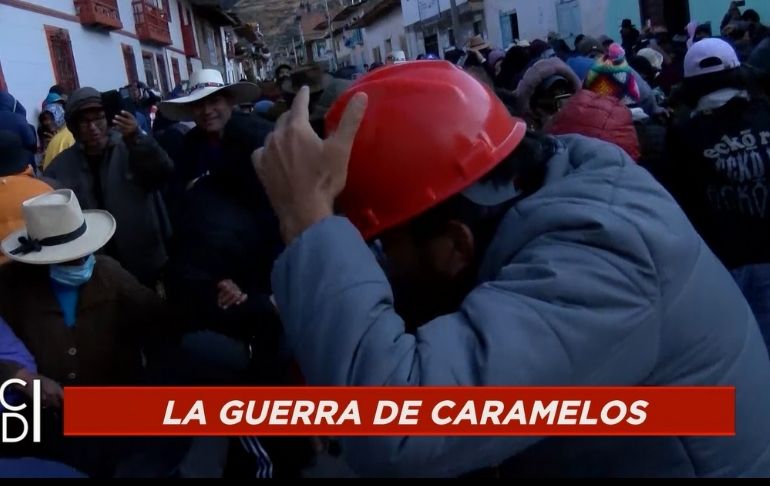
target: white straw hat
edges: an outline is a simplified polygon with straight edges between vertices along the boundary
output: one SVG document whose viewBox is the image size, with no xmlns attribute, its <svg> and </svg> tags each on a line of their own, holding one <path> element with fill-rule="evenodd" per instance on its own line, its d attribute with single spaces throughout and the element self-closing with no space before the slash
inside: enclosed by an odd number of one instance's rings
<svg viewBox="0 0 770 486">
<path fill-rule="evenodd" d="M 644 48 L 638 51 L 637 55 L 643 57 L 649 61 L 653 68 L 654 68 L 658 71 L 662 70 L 664 59 L 663 55 L 659 52 L 651 48 Z"/>
<path fill-rule="evenodd" d="M 0 245 L 3 253 L 10 259 L 29 264 L 56 264 L 72 261 L 90 255 L 104 246 L 114 234 L 117 222 L 109 212 L 100 210 L 82 211 L 73 190 L 66 189 L 49 192 L 28 200 L 22 203 L 22 210 L 26 226 L 5 238 Z"/>
<path fill-rule="evenodd" d="M 159 112 L 170 119 L 180 121 L 193 121 L 193 115 L 189 104 L 219 92 L 226 94 L 231 98 L 233 105 L 257 101 L 260 95 L 260 88 L 255 84 L 247 82 L 240 82 L 225 86 L 221 73 L 213 69 L 203 69 L 192 74 L 189 82 L 190 86 L 189 92 L 186 96 L 162 102 L 159 106 Z"/>
</svg>

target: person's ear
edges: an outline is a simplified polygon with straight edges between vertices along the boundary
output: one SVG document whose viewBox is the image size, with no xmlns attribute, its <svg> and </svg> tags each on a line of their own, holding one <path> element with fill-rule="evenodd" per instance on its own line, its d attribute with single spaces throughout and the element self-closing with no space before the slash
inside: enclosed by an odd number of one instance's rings
<svg viewBox="0 0 770 486">
<path fill-rule="evenodd" d="M 441 236 L 433 239 L 430 244 L 430 258 L 435 269 L 440 273 L 449 277 L 455 277 L 473 264 L 475 252 L 475 240 L 471 230 L 466 224 L 453 220 L 448 222 Z"/>
</svg>

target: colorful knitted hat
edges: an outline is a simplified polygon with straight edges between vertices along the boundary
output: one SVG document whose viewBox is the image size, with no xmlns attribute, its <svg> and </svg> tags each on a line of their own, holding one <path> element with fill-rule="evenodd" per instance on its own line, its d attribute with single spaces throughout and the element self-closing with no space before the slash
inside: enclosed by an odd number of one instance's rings
<svg viewBox="0 0 770 486">
<path fill-rule="evenodd" d="M 626 60 L 625 51 L 619 44 L 613 43 L 608 49 L 608 53 L 600 59 L 591 68 L 585 80 L 585 88 L 601 95 L 617 97 L 627 105 L 637 104 L 640 100 L 640 91 L 632 69 Z"/>
</svg>

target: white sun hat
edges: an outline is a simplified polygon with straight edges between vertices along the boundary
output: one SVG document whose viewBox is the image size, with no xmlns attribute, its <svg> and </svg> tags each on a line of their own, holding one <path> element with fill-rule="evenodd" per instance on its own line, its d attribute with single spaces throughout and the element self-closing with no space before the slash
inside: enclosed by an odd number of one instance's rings
<svg viewBox="0 0 770 486">
<path fill-rule="evenodd" d="M 73 190 L 66 189 L 49 192 L 30 199 L 22 203 L 22 210 L 26 226 L 5 238 L 0 245 L 2 252 L 10 259 L 25 263 L 42 265 L 68 262 L 90 255 L 104 246 L 114 234 L 117 222 L 109 212 L 100 210 L 82 211 Z"/>
<path fill-rule="evenodd" d="M 653 68 L 654 68 L 658 71 L 661 71 L 663 66 L 664 60 L 664 56 L 659 52 L 651 48 L 644 48 L 638 51 L 637 55 L 643 57 L 649 61 Z"/>
<path fill-rule="evenodd" d="M 169 119 L 180 121 L 193 121 L 190 104 L 217 93 L 227 94 L 231 99 L 233 105 L 254 102 L 260 95 L 260 88 L 255 84 L 247 82 L 240 82 L 233 84 L 225 85 L 221 72 L 213 69 L 202 69 L 192 74 L 189 83 L 189 91 L 186 96 L 162 102 L 159 106 L 160 112 Z"/>
</svg>

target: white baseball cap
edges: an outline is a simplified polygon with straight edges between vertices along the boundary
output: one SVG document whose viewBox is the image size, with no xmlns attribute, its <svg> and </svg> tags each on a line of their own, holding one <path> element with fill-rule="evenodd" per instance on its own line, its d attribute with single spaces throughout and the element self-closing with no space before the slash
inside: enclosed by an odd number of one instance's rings
<svg viewBox="0 0 770 486">
<path fill-rule="evenodd" d="M 723 40 L 716 38 L 708 38 L 695 43 L 688 51 L 685 57 L 684 64 L 684 70 L 685 78 L 689 78 L 714 73 L 731 70 L 740 67 L 741 64 L 733 47 Z"/>
</svg>

